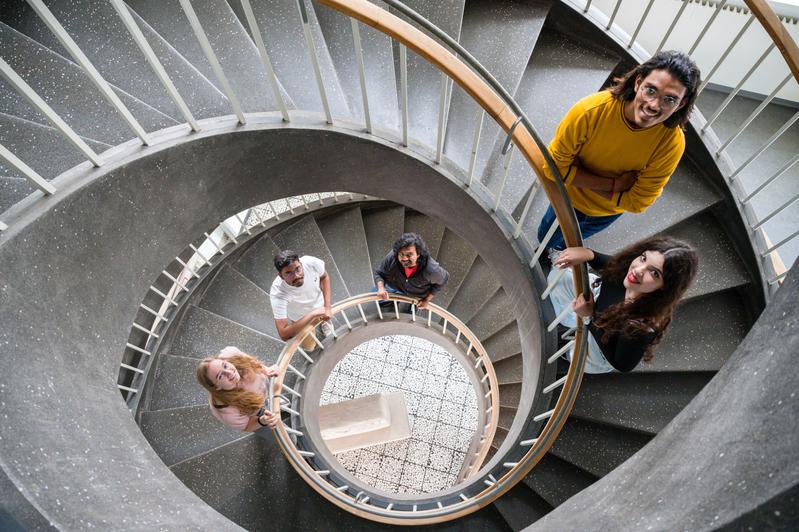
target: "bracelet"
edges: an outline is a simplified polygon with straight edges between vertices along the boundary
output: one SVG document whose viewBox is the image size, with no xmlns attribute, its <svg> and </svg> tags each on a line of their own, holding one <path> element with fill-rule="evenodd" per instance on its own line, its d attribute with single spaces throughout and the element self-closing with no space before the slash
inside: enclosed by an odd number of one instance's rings
<svg viewBox="0 0 799 532">
<path fill-rule="evenodd" d="M 264 427 L 268 426 L 268 425 L 261 422 L 261 416 L 259 416 L 258 418 L 257 416 L 257 421 L 260 426 Z"/>
</svg>

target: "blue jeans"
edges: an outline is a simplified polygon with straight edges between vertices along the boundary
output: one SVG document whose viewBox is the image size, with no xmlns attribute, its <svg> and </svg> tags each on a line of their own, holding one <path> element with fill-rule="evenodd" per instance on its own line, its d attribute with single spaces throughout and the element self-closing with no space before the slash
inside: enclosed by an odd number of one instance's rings
<svg viewBox="0 0 799 532">
<path fill-rule="evenodd" d="M 575 213 L 582 236 L 584 240 L 606 228 L 622 215 L 621 213 L 607 216 L 589 216 L 575 209 Z M 542 219 L 539 226 L 537 235 L 539 242 L 542 242 L 548 230 L 556 218 L 553 208 L 549 206 Z M 559 226 L 551 238 L 547 247 L 559 250 L 565 249 L 565 243 Z"/>
</svg>

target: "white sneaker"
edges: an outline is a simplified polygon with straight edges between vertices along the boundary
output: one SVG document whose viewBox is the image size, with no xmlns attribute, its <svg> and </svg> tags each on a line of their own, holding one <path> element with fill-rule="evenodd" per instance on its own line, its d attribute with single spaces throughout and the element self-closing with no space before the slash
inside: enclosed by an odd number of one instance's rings
<svg viewBox="0 0 799 532">
<path fill-rule="evenodd" d="M 320 325 L 320 328 L 324 337 L 326 338 L 333 335 L 334 331 L 334 329 L 332 325 L 329 321 L 322 321 Z"/>
</svg>

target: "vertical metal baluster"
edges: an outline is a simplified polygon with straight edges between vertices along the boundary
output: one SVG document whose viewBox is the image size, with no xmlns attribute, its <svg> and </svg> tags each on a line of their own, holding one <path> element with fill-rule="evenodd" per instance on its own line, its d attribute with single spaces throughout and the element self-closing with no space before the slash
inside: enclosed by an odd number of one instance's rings
<svg viewBox="0 0 799 532">
<path fill-rule="evenodd" d="M 797 154 L 775 173 L 750 193 L 740 202 L 744 204 L 747 203 L 755 196 L 799 161 L 799 154 Z"/>
<path fill-rule="evenodd" d="M 709 19 L 697 37 L 697 38 L 687 53 L 690 57 L 691 56 L 705 35 L 712 24 L 723 8 L 727 1 L 728 0 L 722 0 L 717 6 L 714 12 Z"/>
<path fill-rule="evenodd" d="M 439 98 L 439 109 L 437 129 L 437 145 L 435 163 L 440 164 L 442 159 L 444 140 L 444 135 L 446 126 L 447 106 L 449 87 L 449 79 L 443 71 L 441 74 L 441 88 Z"/>
<path fill-rule="evenodd" d="M 317 55 L 310 27 L 305 0 L 297 0 L 297 4 L 299 9 L 302 21 L 302 25 L 309 56 L 312 64 L 314 74 L 320 95 L 327 123 L 332 124 L 333 122 L 328 100 L 318 61 Z"/>
<path fill-rule="evenodd" d="M 160 81 L 170 96 L 193 131 L 198 132 L 200 128 L 184 100 L 180 95 L 161 63 L 158 59 L 139 27 L 131 15 L 127 7 L 122 0 L 109 0 L 112 6 L 116 11 L 126 28 Z"/>
<path fill-rule="evenodd" d="M 799 229 L 784 239 L 777 243 L 773 245 L 761 254 L 764 259 L 769 254 L 788 242 L 789 241 L 795 238 L 799 235 Z"/>
<path fill-rule="evenodd" d="M 0 57 L 0 74 L 10 83 L 13 88 L 50 121 L 52 125 L 56 128 L 76 147 L 97 167 L 102 166 L 102 160 L 83 140 L 27 83 L 27 82 L 16 73 L 7 62 Z"/>
<path fill-rule="evenodd" d="M 258 25 L 249 0 L 241 0 L 241 2 L 250 30 L 259 53 L 260 58 L 273 93 L 282 114 L 283 121 L 290 122 L 288 111 L 282 92 L 267 51 Z"/>
<path fill-rule="evenodd" d="M 369 108 L 365 72 L 362 45 L 360 34 L 358 21 L 352 17 L 351 22 L 356 60 L 358 65 L 360 83 L 363 105 L 366 132 L 372 134 L 372 127 Z"/>
<path fill-rule="evenodd" d="M 615 5 L 610 18 L 606 27 L 606 30 L 610 30 L 611 26 L 612 26 L 615 19 L 619 10 L 620 5 L 622 0 L 617 0 L 616 4 Z"/>
<path fill-rule="evenodd" d="M 751 227 L 754 231 L 761 227 L 775 216 L 777 215 L 795 203 L 799 200 L 799 194 L 793 195 L 793 197 L 757 222 Z"/>
<path fill-rule="evenodd" d="M 771 43 L 764 52 L 752 66 L 733 90 L 725 99 L 719 107 L 700 130 L 703 132 L 711 125 L 715 122 L 715 121 L 741 89 L 744 84 L 755 71 L 762 63 L 776 46 L 774 42 Z"/>
<path fill-rule="evenodd" d="M 654 2 L 654 0 L 649 0 L 646 8 L 627 46 L 628 49 L 631 48 L 640 31 L 640 30 L 644 23 L 649 13 Z"/>
<path fill-rule="evenodd" d="M 81 67 L 88 76 L 92 82 L 121 116 L 127 124 L 135 133 L 145 146 L 151 144 L 149 136 L 124 104 L 74 41 L 46 6 L 42 0 L 27 0 L 30 5 L 72 57 Z"/>
<path fill-rule="evenodd" d="M 56 188 L 45 179 L 16 156 L 2 144 L 0 144 L 0 159 L 5 161 L 23 175 L 46 195 L 50 195 L 56 192 Z"/>
<path fill-rule="evenodd" d="M 543 240 L 538 247 L 530 263 L 530 268 L 534 267 L 536 263 L 554 234 L 554 233 L 559 225 L 559 220 L 556 218 L 548 230 Z"/>
<path fill-rule="evenodd" d="M 468 174 L 468 186 L 471 187 L 473 182 L 474 171 L 475 167 L 481 132 L 485 113 L 483 109 L 479 108 L 477 117 L 477 124 L 474 133 L 471 153 Z"/>
<path fill-rule="evenodd" d="M 592 1 L 593 0 L 587 0 L 586 4 L 583 10 L 584 13 L 587 13 L 591 5 Z"/>
<path fill-rule="evenodd" d="M 792 73 L 789 73 L 784 79 L 772 92 L 750 115 L 742 124 L 739 128 L 737 132 L 730 137 L 716 152 L 717 155 L 736 139 L 752 122 L 773 99 L 789 80 L 793 79 Z"/>
<path fill-rule="evenodd" d="M 519 220 L 517 224 L 513 236 L 514 240 L 515 239 L 519 238 L 528 214 L 537 191 L 538 189 L 539 183 L 536 179 L 531 187 L 528 197 Z"/>
<path fill-rule="evenodd" d="M 799 110 L 773 135 L 766 142 L 763 146 L 754 153 L 740 166 L 729 176 L 729 180 L 731 181 L 745 168 L 758 157 L 772 144 L 788 129 L 799 119 Z"/>
<path fill-rule="evenodd" d="M 210 42 L 191 4 L 190 0 L 179 0 L 181 6 L 188 19 L 193 31 L 221 86 L 240 124 L 245 124 L 246 120 L 243 113 L 239 102 L 233 91 L 217 57 L 211 46 Z"/>
<path fill-rule="evenodd" d="M 503 177 L 499 187 L 493 207 L 492 211 L 496 212 L 500 204 L 502 194 L 507 181 L 513 150 L 514 145 L 511 144 L 505 156 L 505 159 L 503 167 Z"/>
<path fill-rule="evenodd" d="M 705 78 L 705 79 L 696 93 L 701 93 L 704 88 L 720 66 L 732 50 L 755 19 L 754 15 L 750 15 L 750 17 L 717 61 Z"/>
<path fill-rule="evenodd" d="M 408 86 L 407 63 L 407 48 L 402 44 L 399 45 L 400 57 L 401 104 L 402 120 L 402 143 L 406 148 L 408 145 Z"/>
<path fill-rule="evenodd" d="M 689 2 L 689 0 L 682 0 L 681 6 L 658 46 L 655 52 L 655 54 L 660 52 L 670 36 L 681 17 Z"/>
</svg>

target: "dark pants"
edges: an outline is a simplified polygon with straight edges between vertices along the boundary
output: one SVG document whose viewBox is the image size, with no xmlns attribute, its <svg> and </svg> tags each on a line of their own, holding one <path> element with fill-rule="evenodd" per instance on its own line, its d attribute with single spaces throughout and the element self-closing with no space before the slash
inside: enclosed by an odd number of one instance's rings
<svg viewBox="0 0 799 532">
<path fill-rule="evenodd" d="M 584 240 L 606 228 L 622 215 L 621 213 L 607 216 L 589 216 L 575 209 L 575 214 Z M 542 219 L 538 228 L 538 239 L 541 243 L 545 237 L 548 230 L 556 218 L 553 208 L 549 206 Z M 547 247 L 559 250 L 565 249 L 565 243 L 560 228 L 558 226 L 549 242 Z"/>
</svg>

